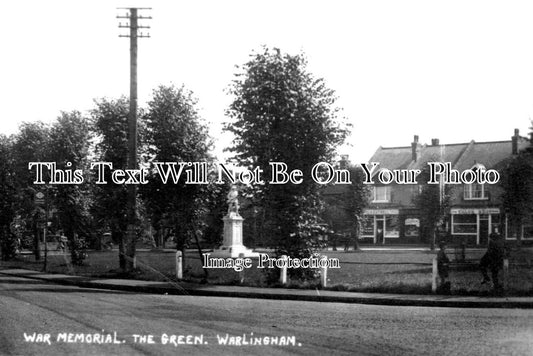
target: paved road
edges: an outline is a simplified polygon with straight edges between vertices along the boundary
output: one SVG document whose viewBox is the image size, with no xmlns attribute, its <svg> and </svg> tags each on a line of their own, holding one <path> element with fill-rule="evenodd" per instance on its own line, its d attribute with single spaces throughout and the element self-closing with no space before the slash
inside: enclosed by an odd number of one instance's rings
<svg viewBox="0 0 533 356">
<path fill-rule="evenodd" d="M 376 306 L 330 303 L 139 294 L 97 290 L 49 284 L 38 281 L 0 275 L 0 355 L 68 355 L 72 354 L 121 355 L 207 354 L 212 355 L 290 354 L 311 355 L 334 354 L 363 355 L 531 355 L 533 351 L 533 310 L 468 309 Z M 260 345 L 220 345 L 223 340 L 243 343 L 243 333 L 248 343 L 263 343 Z M 143 343 L 136 335 L 144 335 L 147 342 L 152 334 L 153 344 Z M 34 333 L 44 334 L 31 341 L 26 339 Z M 187 342 L 200 343 L 187 346 Z M 270 345 L 263 345 L 268 340 Z"/>
</svg>

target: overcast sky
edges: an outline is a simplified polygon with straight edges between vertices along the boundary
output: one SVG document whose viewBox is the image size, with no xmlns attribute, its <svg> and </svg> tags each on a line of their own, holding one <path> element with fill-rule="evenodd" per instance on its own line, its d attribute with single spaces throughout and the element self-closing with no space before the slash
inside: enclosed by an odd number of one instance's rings
<svg viewBox="0 0 533 356">
<path fill-rule="evenodd" d="M 141 105 L 150 99 L 150 92 L 160 84 L 184 84 L 198 98 L 202 116 L 212 124 L 212 135 L 220 138 L 220 123 L 225 120 L 224 113 L 231 99 L 225 92 L 235 73 L 235 66 L 246 62 L 251 52 L 265 45 L 293 54 L 303 51 L 307 55 L 310 70 L 315 76 L 324 78 L 328 86 L 337 92 L 339 105 L 354 126 L 349 148 L 343 148 L 340 153 L 348 153 L 355 162 L 367 161 L 378 146 L 406 146 L 417 133 L 424 144 L 437 137 L 442 144 L 475 141 L 509 140 L 515 127 L 526 137 L 533 114 L 533 3 L 528 1 L 308 1 L 301 0 L 135 1 L 11 1 L 3 2 L 0 32 L 2 51 L 0 58 L 1 133 L 14 133 L 21 121 L 52 121 L 64 110 L 87 110 L 93 107 L 93 98 L 126 96 L 129 92 L 129 40 L 119 36 L 117 15 L 125 13 L 116 7 L 150 6 L 153 10 L 143 13 L 154 18 L 149 21 L 151 38 L 139 40 L 139 100 Z M 216 149 L 220 151 L 229 141 L 219 138 Z"/>
</svg>

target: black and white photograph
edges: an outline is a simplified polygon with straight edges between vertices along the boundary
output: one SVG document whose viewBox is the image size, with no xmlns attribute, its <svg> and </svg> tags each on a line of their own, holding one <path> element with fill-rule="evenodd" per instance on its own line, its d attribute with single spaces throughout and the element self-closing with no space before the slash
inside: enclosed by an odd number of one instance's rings
<svg viewBox="0 0 533 356">
<path fill-rule="evenodd" d="M 152 0 L 66 1 L 13 0 L 2 2 L 0 76 L 1 115 L 0 126 L 0 355 L 525 355 L 533 355 L 533 3 L 527 1 L 317 0 Z"/>
</svg>

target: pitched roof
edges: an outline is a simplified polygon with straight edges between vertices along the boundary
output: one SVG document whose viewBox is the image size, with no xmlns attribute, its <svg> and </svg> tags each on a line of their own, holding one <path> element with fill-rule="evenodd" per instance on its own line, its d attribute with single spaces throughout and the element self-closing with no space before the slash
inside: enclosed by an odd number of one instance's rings
<svg viewBox="0 0 533 356">
<path fill-rule="evenodd" d="M 491 169 L 512 155 L 512 140 L 507 141 L 479 142 L 472 141 L 467 143 L 428 145 L 417 144 L 417 161 L 412 160 L 412 146 L 396 147 L 379 147 L 369 161 L 376 162 L 380 164 L 378 168 L 399 169 L 422 169 L 429 161 L 447 162 L 451 162 L 453 168 L 461 171 L 471 168 L 476 164 L 481 164 L 487 169 Z M 517 144 L 518 151 L 526 148 L 530 143 L 526 138 L 518 137 Z"/>
<path fill-rule="evenodd" d="M 512 155 L 512 141 L 498 141 L 496 142 L 482 142 L 476 143 L 462 155 L 457 163 L 455 168 L 461 171 L 471 168 L 476 164 L 483 164 L 488 169 L 495 167 L 499 163 Z M 529 142 L 525 140 L 518 140 L 518 149 L 519 151 L 525 148 L 529 145 Z"/>
<path fill-rule="evenodd" d="M 393 147 L 387 148 L 379 147 L 369 161 L 372 162 L 376 162 L 380 164 L 378 168 L 401 169 L 407 169 L 412 160 L 411 147 Z"/>
</svg>

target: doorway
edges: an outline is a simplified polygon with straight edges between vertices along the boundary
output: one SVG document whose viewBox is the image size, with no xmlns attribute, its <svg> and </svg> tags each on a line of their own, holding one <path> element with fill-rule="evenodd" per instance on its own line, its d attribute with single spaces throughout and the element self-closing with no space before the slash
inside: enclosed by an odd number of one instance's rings
<svg viewBox="0 0 533 356">
<path fill-rule="evenodd" d="M 488 244 L 489 232 L 490 234 L 489 227 L 489 216 L 485 214 L 483 214 L 479 216 L 479 244 L 482 246 L 487 246 Z"/>
<path fill-rule="evenodd" d="M 376 240 L 377 244 L 384 244 L 384 220 L 382 219 L 377 219 L 376 222 Z"/>
</svg>

